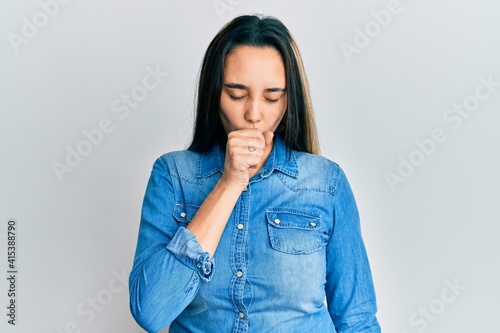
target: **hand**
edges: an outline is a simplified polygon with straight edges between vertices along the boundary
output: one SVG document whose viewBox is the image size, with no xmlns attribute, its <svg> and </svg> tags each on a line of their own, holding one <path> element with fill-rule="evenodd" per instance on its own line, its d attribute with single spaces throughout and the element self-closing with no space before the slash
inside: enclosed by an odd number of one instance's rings
<svg viewBox="0 0 500 333">
<path fill-rule="evenodd" d="M 222 181 L 231 186 L 236 186 L 242 190 L 246 187 L 250 179 L 263 165 L 269 153 L 268 148 L 272 142 L 274 132 L 261 133 L 259 129 L 243 129 L 235 131 L 229 133 L 226 146 L 226 154 L 224 168 L 224 172 L 221 178 Z"/>
</svg>

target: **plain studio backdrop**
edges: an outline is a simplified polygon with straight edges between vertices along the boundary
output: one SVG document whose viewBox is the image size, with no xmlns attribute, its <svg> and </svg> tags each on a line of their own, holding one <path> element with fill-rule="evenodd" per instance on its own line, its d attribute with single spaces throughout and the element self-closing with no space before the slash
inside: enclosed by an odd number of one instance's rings
<svg viewBox="0 0 500 333">
<path fill-rule="evenodd" d="M 1 52 L 0 71 L 0 270 L 0 332 L 124 332 L 143 332 L 128 312 L 128 280 L 135 249 L 143 196 L 154 159 L 168 151 L 185 149 L 191 136 L 197 78 L 204 51 L 221 26 L 234 17 L 248 12 L 277 16 L 288 26 L 300 46 L 308 75 L 323 154 L 343 166 L 356 196 L 377 294 L 381 327 L 387 333 L 446 332 L 498 333 L 500 262 L 499 236 L 500 204 L 500 113 L 500 3 L 496 0 L 460 1 L 443 0 L 301 1 L 200 0 L 182 1 L 104 1 L 33 0 L 27 1 L 3 1 L 0 5 Z M 16 224 L 15 298 L 8 295 L 8 225 L 12 218 Z M 15 302 L 15 326 L 8 323 L 11 301 Z"/>
</svg>

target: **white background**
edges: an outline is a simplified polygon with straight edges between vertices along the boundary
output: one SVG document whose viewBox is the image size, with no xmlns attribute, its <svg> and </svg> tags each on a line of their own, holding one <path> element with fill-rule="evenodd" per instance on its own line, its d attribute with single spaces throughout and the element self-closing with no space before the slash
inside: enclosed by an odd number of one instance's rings
<svg viewBox="0 0 500 333">
<path fill-rule="evenodd" d="M 0 115 L 0 267 L 6 276 L 6 226 L 9 218 L 18 219 L 17 326 L 7 325 L 7 280 L 0 279 L 0 332 L 142 332 L 128 312 L 128 290 L 116 276 L 128 279 L 135 248 L 143 195 L 154 160 L 163 153 L 186 148 L 192 131 L 194 93 L 200 64 L 207 45 L 224 23 L 242 13 L 262 13 L 280 18 L 293 33 L 301 49 L 311 87 L 323 155 L 339 163 L 347 173 L 357 199 L 378 299 L 378 318 L 385 333 L 438 332 L 498 332 L 499 288 L 500 153 L 500 84 L 500 3 L 496 0 L 458 1 L 403 0 L 393 8 L 390 1 L 251 1 L 247 0 L 195 1 L 70 1 L 52 8 L 52 17 L 45 15 L 39 2 L 5 0 L 0 3 Z M 112 103 L 123 95 L 139 91 L 148 68 L 170 73 L 127 114 L 113 112 Z M 89 154 L 58 178 L 53 163 L 66 164 L 67 147 L 76 150 L 78 146 Z M 83 131 L 96 129 L 106 117 L 114 129 L 88 150 Z M 391 187 L 385 177 L 387 171 L 397 175 L 401 157 L 419 164 Z M 451 107 L 467 102 L 471 104 L 459 127 L 444 119 Z M 374 18 L 389 7 L 395 10 L 383 28 Z M 429 144 L 434 129 L 441 128 L 445 142 Z M 479 77 L 498 82 L 489 89 L 480 86 Z M 345 55 L 340 47 L 357 46 L 357 53 Z M 415 141 L 427 142 L 427 154 L 420 151 Z M 370 35 L 363 43 L 358 31 L 367 28 Z M 38 31 L 28 30 L 26 21 L 39 24 Z M 482 100 L 473 97 L 478 90 Z"/>
</svg>

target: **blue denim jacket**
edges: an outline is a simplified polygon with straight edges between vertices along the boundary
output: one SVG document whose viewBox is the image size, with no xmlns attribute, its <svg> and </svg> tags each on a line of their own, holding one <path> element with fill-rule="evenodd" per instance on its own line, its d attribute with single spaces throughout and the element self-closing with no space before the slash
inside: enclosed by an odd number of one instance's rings
<svg viewBox="0 0 500 333">
<path fill-rule="evenodd" d="M 133 266 L 129 279 L 131 313 L 139 324 L 149 332 L 156 332 L 170 324 L 170 333 L 185 332 L 221 333 L 228 332 L 381 332 L 376 316 L 376 303 L 370 268 L 361 235 L 358 213 L 354 198 L 344 173 L 337 164 L 321 156 L 294 151 L 287 155 L 285 142 L 276 135 L 274 146 L 262 169 L 251 179 L 246 190 L 242 192 L 228 221 L 213 258 L 202 250 L 194 235 L 185 228 L 223 173 L 225 153 L 218 144 L 209 152 L 202 154 L 187 150 L 168 153 L 158 158 L 154 164 L 144 199 L 137 247 Z"/>
</svg>

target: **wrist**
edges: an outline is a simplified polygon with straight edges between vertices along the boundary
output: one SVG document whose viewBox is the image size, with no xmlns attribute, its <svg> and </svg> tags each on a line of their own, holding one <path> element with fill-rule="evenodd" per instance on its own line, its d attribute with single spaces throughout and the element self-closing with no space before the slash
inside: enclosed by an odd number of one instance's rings
<svg viewBox="0 0 500 333">
<path fill-rule="evenodd" d="M 217 184 L 216 185 L 219 189 L 223 191 L 227 191 L 238 195 L 238 197 L 241 193 L 241 192 L 245 190 L 248 184 L 249 183 L 236 182 L 228 180 L 223 175 L 219 180 Z"/>
</svg>

